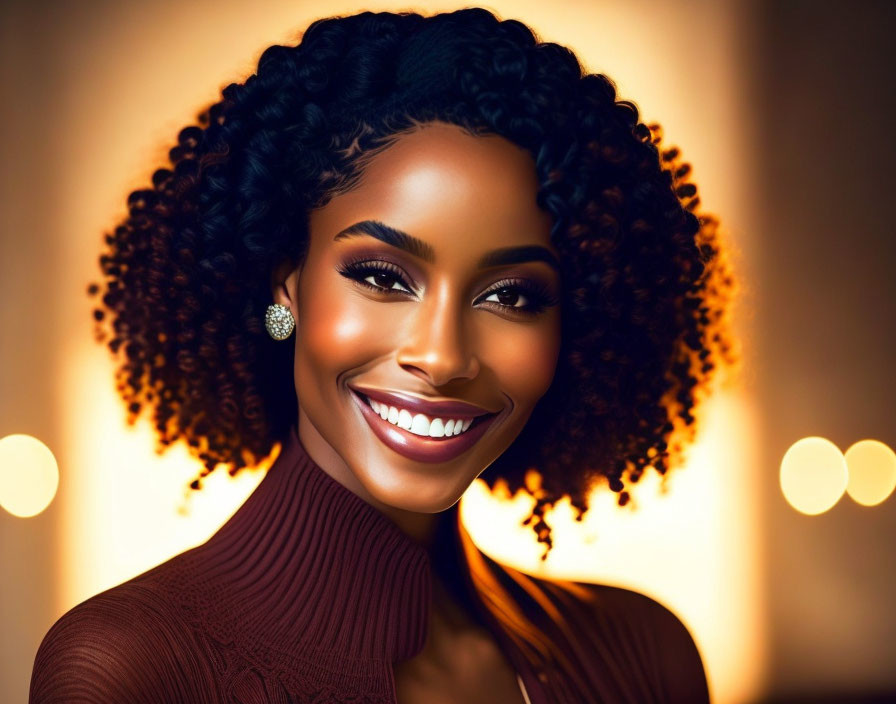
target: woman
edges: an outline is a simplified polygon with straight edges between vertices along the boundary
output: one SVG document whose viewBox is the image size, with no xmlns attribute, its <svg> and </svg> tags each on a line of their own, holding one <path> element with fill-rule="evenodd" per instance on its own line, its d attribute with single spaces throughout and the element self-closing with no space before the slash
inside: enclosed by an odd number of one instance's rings
<svg viewBox="0 0 896 704">
<path fill-rule="evenodd" d="M 459 520 L 456 503 L 475 477 L 521 489 L 531 469 L 541 475 L 530 523 L 548 552 L 552 544 L 543 511 L 566 494 L 581 515 L 594 482 L 604 479 L 626 504 L 625 478 L 634 483 L 649 466 L 663 473 L 677 457 L 668 449 L 673 430 L 693 430 L 695 402 L 719 360 L 731 361 L 724 311 L 730 285 L 712 218 L 693 215 L 697 200 L 675 150 L 660 152 L 658 129 L 640 125 L 634 104 L 617 100 L 609 78 L 583 74 L 572 51 L 538 40 L 525 25 L 476 8 L 438 15 L 371 13 L 315 21 L 296 47 L 270 46 L 247 82 L 225 87 L 222 99 L 181 132 L 168 168 L 155 171 L 152 188 L 131 193 L 129 217 L 107 239 L 105 308 L 115 316 L 110 349 L 126 351 L 120 388 L 133 416 L 150 404 L 163 445 L 183 438 L 205 465 L 193 488 L 221 462 L 233 472 L 278 452 L 263 481 L 236 514 L 207 542 L 72 608 L 49 630 L 36 656 L 31 702 L 636 702 L 709 700 L 700 654 L 686 628 L 668 609 L 639 593 L 607 586 L 533 578 L 492 561 L 474 547 Z"/>
</svg>

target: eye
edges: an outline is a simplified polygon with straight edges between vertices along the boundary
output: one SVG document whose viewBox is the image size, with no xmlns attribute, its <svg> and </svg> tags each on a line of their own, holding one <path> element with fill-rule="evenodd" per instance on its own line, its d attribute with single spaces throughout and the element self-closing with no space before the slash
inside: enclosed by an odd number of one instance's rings
<svg viewBox="0 0 896 704">
<path fill-rule="evenodd" d="M 542 283 L 525 279 L 506 279 L 498 282 L 478 300 L 503 313 L 521 316 L 534 317 L 549 307 L 556 305 L 558 301 Z M 406 280 L 401 268 L 391 262 L 373 259 L 362 259 L 348 262 L 336 270 L 342 275 L 369 289 L 385 294 L 414 294 Z"/>
<path fill-rule="evenodd" d="M 341 275 L 354 280 L 361 285 L 376 291 L 387 293 L 413 293 L 405 282 L 403 274 L 400 268 L 390 262 L 380 260 L 351 261 L 337 270 Z"/>
<path fill-rule="evenodd" d="M 504 310 L 512 313 L 533 316 L 541 312 L 546 308 L 556 305 L 557 301 L 543 284 L 522 279 L 510 279 L 500 281 L 488 292 L 484 295 L 483 302 L 495 305 Z"/>
</svg>

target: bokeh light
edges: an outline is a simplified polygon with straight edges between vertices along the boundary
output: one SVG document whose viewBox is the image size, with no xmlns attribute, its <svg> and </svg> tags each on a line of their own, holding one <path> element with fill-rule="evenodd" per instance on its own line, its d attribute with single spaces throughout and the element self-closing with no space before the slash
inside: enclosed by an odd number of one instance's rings
<svg viewBox="0 0 896 704">
<path fill-rule="evenodd" d="M 834 506 L 846 490 L 848 479 L 847 465 L 844 455 L 834 443 L 823 437 L 811 436 L 799 440 L 792 444 L 783 457 L 780 468 L 780 485 L 785 498 L 792 507 L 805 514 L 812 515 L 820 514 Z"/>
<path fill-rule="evenodd" d="M 11 434 L 0 439 L 0 506 L 13 515 L 19 517 L 30 517 L 42 512 L 55 497 L 59 481 L 58 465 L 54 454 L 43 442 L 29 435 L 23 434 Z"/>
<path fill-rule="evenodd" d="M 880 503 L 887 499 L 896 487 L 896 453 L 885 443 L 871 439 L 865 439 L 852 444 L 844 454 L 848 468 L 848 478 L 847 491 L 853 500 L 864 506 L 872 506 Z"/>
</svg>

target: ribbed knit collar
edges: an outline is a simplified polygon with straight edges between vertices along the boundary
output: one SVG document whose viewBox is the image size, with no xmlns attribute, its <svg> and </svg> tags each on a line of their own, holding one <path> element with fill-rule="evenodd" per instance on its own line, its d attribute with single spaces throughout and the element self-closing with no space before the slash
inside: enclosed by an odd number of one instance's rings
<svg viewBox="0 0 896 704">
<path fill-rule="evenodd" d="M 193 619 L 222 643 L 232 643 L 251 655 L 260 667 L 272 670 L 313 669 L 315 678 L 336 686 L 383 687 L 385 667 L 421 652 L 426 639 L 431 598 L 430 558 L 426 550 L 385 515 L 324 472 L 306 453 L 293 426 L 272 466 L 252 494 L 222 528 L 205 543 L 181 556 L 179 580 L 169 582 Z"/>
</svg>

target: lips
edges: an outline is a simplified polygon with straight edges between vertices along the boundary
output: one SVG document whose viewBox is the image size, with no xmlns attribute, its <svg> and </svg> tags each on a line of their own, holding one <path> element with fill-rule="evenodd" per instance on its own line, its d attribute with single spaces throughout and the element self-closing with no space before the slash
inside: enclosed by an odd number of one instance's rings
<svg viewBox="0 0 896 704">
<path fill-rule="evenodd" d="M 430 417 L 451 418 L 465 420 L 492 413 L 486 409 L 466 402 L 454 400 L 429 400 L 406 393 L 385 390 L 376 388 L 351 386 L 350 388 L 363 396 L 388 405 L 404 408 L 413 413 L 422 413 Z"/>
<path fill-rule="evenodd" d="M 433 463 L 450 461 L 472 447 L 486 431 L 498 414 L 476 409 L 477 414 L 468 430 L 456 436 L 437 438 L 419 436 L 390 423 L 374 411 L 365 399 L 363 394 L 351 388 L 351 394 L 368 424 L 381 442 L 394 451 L 412 460 Z M 456 406 L 452 414 L 444 414 L 450 417 L 473 417 L 468 411 L 464 415 Z M 406 404 L 402 400 L 401 405 L 417 412 L 427 413 Z M 383 402 L 395 406 L 394 398 Z M 449 403 L 445 402 L 442 406 L 443 410 Z M 477 408 L 462 404 L 468 408 Z"/>
</svg>

